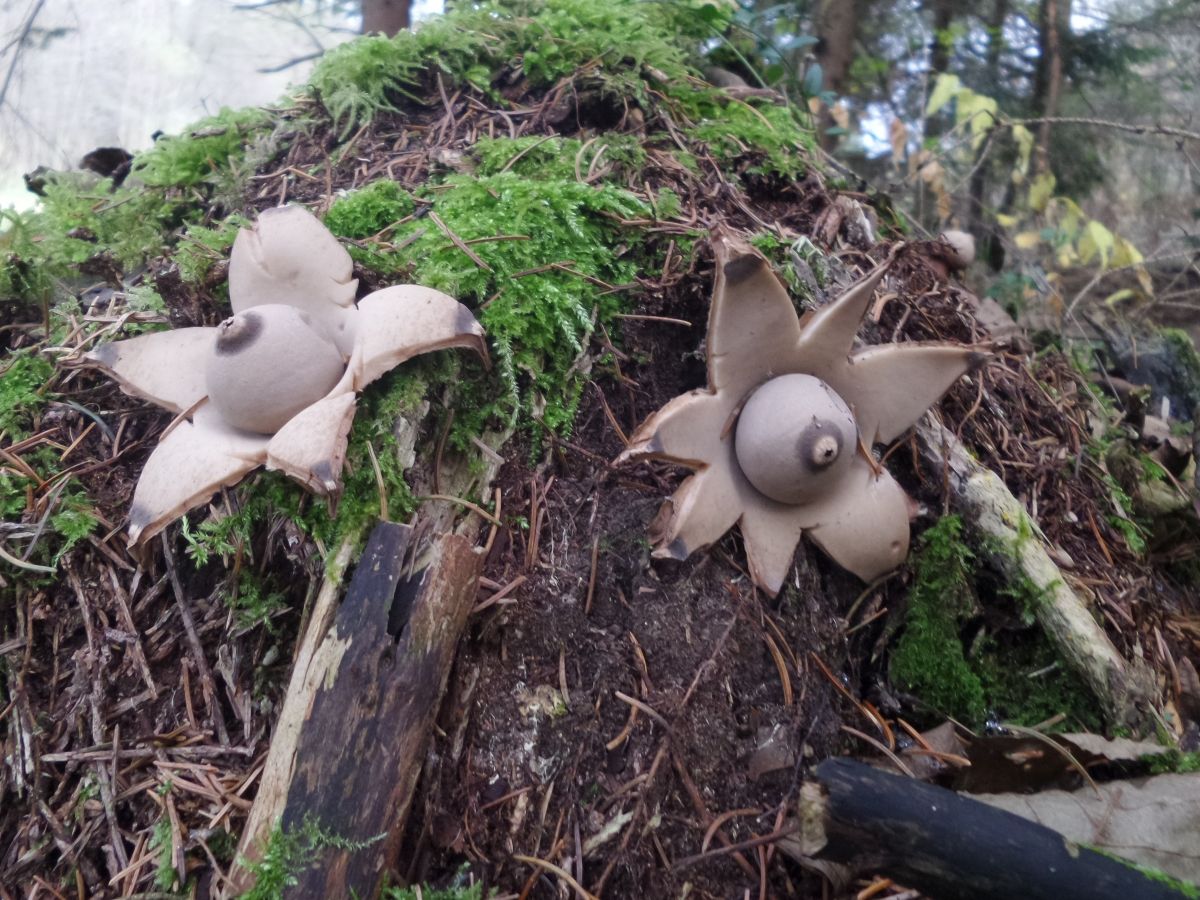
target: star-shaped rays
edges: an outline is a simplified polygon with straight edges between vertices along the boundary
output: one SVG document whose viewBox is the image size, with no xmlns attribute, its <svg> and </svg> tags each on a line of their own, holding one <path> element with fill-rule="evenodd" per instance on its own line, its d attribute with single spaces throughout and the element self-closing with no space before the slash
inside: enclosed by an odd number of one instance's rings
<svg viewBox="0 0 1200 900">
<path fill-rule="evenodd" d="M 217 327 L 177 329 L 103 345 L 87 355 L 86 360 L 110 374 L 126 392 L 178 414 L 145 464 L 134 493 L 130 517 L 129 544 L 141 544 L 221 488 L 233 485 L 259 466 L 281 470 L 317 495 L 338 494 L 349 432 L 356 409 L 356 393 L 393 367 L 418 354 L 451 347 L 471 348 L 488 360 L 482 329 L 468 309 L 446 294 L 413 284 L 378 290 L 357 302 L 350 256 L 331 233 L 302 206 L 288 206 L 264 211 L 253 229 L 243 229 L 235 240 L 228 272 L 233 316 Z"/>
<path fill-rule="evenodd" d="M 640 425 L 618 462 L 657 457 L 694 469 L 668 501 L 652 529 L 656 555 L 682 559 L 717 540 L 736 523 L 742 532 L 752 580 L 772 596 L 780 590 L 801 536 L 806 533 L 836 562 L 868 582 L 901 564 L 908 552 L 910 500 L 900 486 L 869 454 L 873 443 L 891 441 L 910 427 L 961 376 L 985 358 L 977 349 L 947 344 L 887 344 L 853 352 L 856 331 L 894 256 L 871 271 L 846 293 L 801 324 L 791 300 L 765 258 L 743 240 L 722 229 L 712 236 L 717 273 L 706 335 L 708 386 L 675 398 Z M 771 396 L 750 405 L 757 391 L 770 383 Z"/>
</svg>

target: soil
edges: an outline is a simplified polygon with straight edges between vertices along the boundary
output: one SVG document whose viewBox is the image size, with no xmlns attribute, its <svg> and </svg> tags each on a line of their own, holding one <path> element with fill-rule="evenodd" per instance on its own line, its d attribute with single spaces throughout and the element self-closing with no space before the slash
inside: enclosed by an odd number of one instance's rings
<svg viewBox="0 0 1200 900">
<path fill-rule="evenodd" d="M 507 896 L 558 897 L 557 879 L 512 857 L 519 854 L 565 866 L 594 894 L 610 897 L 820 897 L 823 883 L 768 844 L 731 854 L 724 847 L 781 830 L 808 767 L 832 754 L 876 752 L 845 729 L 878 734 L 861 701 L 912 717 L 912 707 L 886 681 L 886 648 L 904 610 L 907 571 L 866 589 L 803 541 L 784 592 L 774 601 L 753 590 L 736 533 L 684 563 L 651 560 L 645 530 L 684 473 L 661 463 L 614 468 L 624 435 L 671 397 L 704 384 L 703 346 L 712 257 L 702 244 L 692 259 L 676 254 L 640 287 L 637 314 L 686 320 L 626 320 L 613 363 L 596 365 L 572 434 L 534 452 L 526 437 L 509 447 L 498 480 L 507 524 L 491 546 L 480 600 L 510 587 L 504 599 L 475 616 L 463 641 L 407 830 L 402 880 L 445 883 L 462 865 Z M 322 572 L 319 550 L 288 526 L 271 522 L 258 538 L 251 558 L 276 574 L 288 605 L 271 626 L 242 631 L 220 598 L 227 574 L 244 563 L 241 553 L 195 567 L 177 530 L 148 550 L 139 571 L 124 550 L 120 529 L 139 468 L 169 417 L 146 409 L 95 376 L 73 371 L 56 388 L 119 427 L 112 441 L 73 406 L 42 423 L 73 456 L 105 520 L 104 532 L 66 557 L 62 581 L 1 612 L 11 703 L 0 711 L 7 764 L 0 768 L 0 895 L 116 896 L 150 890 L 159 864 L 187 866 L 202 898 L 220 888 L 259 776 L 305 609 Z M 1168 653 L 1187 652 L 1180 591 L 1131 552 L 1110 525 L 1107 487 L 1081 460 L 1089 404 L 1082 382 L 1063 358 L 999 351 L 989 368 L 948 394 L 941 413 L 985 464 L 1001 474 L 1091 591 L 1118 647 L 1140 646 L 1160 671 L 1169 671 Z M 509 131 L 501 118 L 465 102 L 377 120 L 321 184 L 287 174 L 326 157 L 332 134 L 305 135 L 256 179 L 249 212 L 287 199 L 321 205 L 335 192 L 386 174 L 411 187 L 426 178 L 438 150 L 465 148 L 481 133 Z M 698 222 L 753 228 L 747 209 L 791 234 L 812 234 L 833 196 L 815 174 L 799 184 L 688 182 L 666 167 L 647 175 L 676 189 Z M 968 292 L 939 278 L 916 246 L 900 261 L 896 296 L 864 333 L 866 340 L 980 340 Z M 942 486 L 900 439 L 887 465 L 923 505 L 915 535 L 945 508 Z M 165 261 L 156 279 L 177 324 L 211 324 L 220 315 L 212 297 L 184 288 Z M 583 128 L 582 114 L 549 123 L 552 95 L 518 126 L 519 134 Z M 837 243 L 849 279 L 887 251 L 881 244 L 868 253 Z M 595 357 L 613 348 L 598 334 Z"/>
</svg>

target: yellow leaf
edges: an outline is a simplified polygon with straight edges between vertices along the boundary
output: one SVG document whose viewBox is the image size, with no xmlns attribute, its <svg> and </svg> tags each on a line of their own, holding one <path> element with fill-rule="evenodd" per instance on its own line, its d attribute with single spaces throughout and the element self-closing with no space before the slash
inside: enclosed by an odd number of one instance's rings
<svg viewBox="0 0 1200 900">
<path fill-rule="evenodd" d="M 932 116 L 958 94 L 961 88 L 960 80 L 957 75 L 943 73 L 938 76 L 928 102 L 925 113 L 926 117 Z"/>
<path fill-rule="evenodd" d="M 1154 297 L 1154 288 L 1153 281 L 1145 266 L 1139 265 L 1134 269 L 1139 284 L 1147 296 Z"/>
<path fill-rule="evenodd" d="M 1102 268 L 1107 268 L 1113 250 L 1114 236 L 1104 225 L 1097 221 L 1092 220 L 1087 223 L 1080 238 L 1078 248 L 1081 260 L 1086 265 L 1098 256 Z"/>
<path fill-rule="evenodd" d="M 1075 241 L 1079 235 L 1082 224 L 1086 217 L 1078 205 L 1069 197 L 1054 198 L 1052 202 L 1056 213 L 1060 213 L 1061 217 L 1057 223 L 1059 230 L 1068 241 Z"/>
<path fill-rule="evenodd" d="M 1018 150 L 1018 159 L 1014 172 L 1023 175 L 1027 172 L 1034 143 L 1034 135 L 1025 126 L 1015 125 L 1012 129 L 1012 135 Z"/>
<path fill-rule="evenodd" d="M 979 94 L 969 89 L 963 89 L 957 97 L 956 119 L 959 124 L 967 123 L 972 137 L 972 147 L 977 150 L 985 138 L 987 133 L 995 124 L 998 107 L 996 101 L 990 97 Z"/>
<path fill-rule="evenodd" d="M 998 224 L 1006 228 L 1012 228 L 1016 226 L 1019 221 L 1018 217 L 1008 214 L 998 213 L 995 217 Z"/>
<path fill-rule="evenodd" d="M 1133 244 L 1121 236 L 1115 236 L 1111 265 L 1115 268 L 1119 268 L 1136 265 L 1143 261 L 1143 256 Z"/>
<path fill-rule="evenodd" d="M 1035 177 L 1030 187 L 1028 203 L 1031 209 L 1036 212 L 1042 212 L 1046 207 L 1053 193 L 1056 181 L 1053 175 L 1049 173 L 1044 173 Z"/>
<path fill-rule="evenodd" d="M 1136 296 L 1134 291 L 1129 288 L 1124 288 L 1112 293 L 1105 298 L 1103 302 L 1107 306 L 1112 307 L 1125 300 L 1130 299 Z"/>
<path fill-rule="evenodd" d="M 1027 231 L 1016 234 L 1014 241 L 1019 249 L 1028 250 L 1035 248 L 1041 241 L 1041 236 L 1039 232 L 1035 231 Z"/>
</svg>

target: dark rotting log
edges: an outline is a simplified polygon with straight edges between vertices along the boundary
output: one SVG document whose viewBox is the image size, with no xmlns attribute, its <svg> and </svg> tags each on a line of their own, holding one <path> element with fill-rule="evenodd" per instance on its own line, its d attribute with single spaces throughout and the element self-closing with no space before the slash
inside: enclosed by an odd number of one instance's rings
<svg viewBox="0 0 1200 900">
<path fill-rule="evenodd" d="M 481 558 L 467 538 L 444 533 L 422 542 L 409 526 L 383 522 L 374 527 L 345 597 L 311 657 L 297 659 L 301 677 L 294 677 L 285 705 L 293 709 L 292 728 L 277 730 L 257 801 L 268 806 L 250 817 L 258 833 L 246 835 L 242 850 L 251 859 L 261 855 L 265 837 L 277 822 L 287 834 L 300 834 L 314 825 L 338 840 L 317 847 L 284 896 L 294 898 L 377 897 L 387 871 L 393 867 L 429 736 L 476 591 Z M 251 878 L 243 868 L 235 887 L 244 891 Z"/>
<path fill-rule="evenodd" d="M 956 793 L 845 758 L 827 758 L 813 773 L 822 790 L 820 798 L 807 793 L 803 799 L 804 853 L 813 858 L 866 866 L 937 900 L 1013 900 L 1099 900 L 1104 897 L 1125 900 L 1175 900 L 1184 895 L 1168 884 L 1110 857 L 1075 844 L 1050 829 Z"/>
</svg>

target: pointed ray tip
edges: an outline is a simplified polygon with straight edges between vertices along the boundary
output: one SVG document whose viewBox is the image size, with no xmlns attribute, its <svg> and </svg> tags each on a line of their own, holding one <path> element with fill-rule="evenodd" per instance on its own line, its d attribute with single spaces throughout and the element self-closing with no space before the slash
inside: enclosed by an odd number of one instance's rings
<svg viewBox="0 0 1200 900">
<path fill-rule="evenodd" d="M 660 438 L 656 432 L 649 436 L 639 439 L 636 433 L 631 439 L 630 443 L 616 459 L 613 464 L 618 465 L 647 456 L 662 452 L 663 446 Z"/>
<path fill-rule="evenodd" d="M 689 556 L 691 552 L 682 538 L 676 537 L 668 543 L 656 547 L 652 552 L 653 557 L 659 559 L 670 559 L 678 561 L 685 561 Z"/>
<path fill-rule="evenodd" d="M 83 356 L 85 360 L 110 369 L 116 364 L 120 354 L 115 342 L 109 342 L 96 347 Z"/>
</svg>

